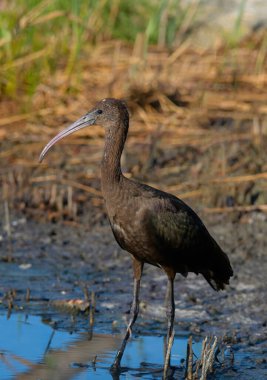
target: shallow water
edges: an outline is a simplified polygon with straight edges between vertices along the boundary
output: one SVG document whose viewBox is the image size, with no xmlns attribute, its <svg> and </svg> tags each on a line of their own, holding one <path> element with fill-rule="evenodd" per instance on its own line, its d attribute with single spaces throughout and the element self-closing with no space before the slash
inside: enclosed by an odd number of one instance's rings
<svg viewBox="0 0 267 380">
<path fill-rule="evenodd" d="M 111 374 L 109 370 L 121 341 L 122 337 L 117 335 L 84 332 L 80 333 L 60 330 L 55 330 L 53 326 L 39 316 L 14 313 L 8 319 L 6 315 L 0 315 L 0 380 L 65 380 L 110 379 L 116 380 L 123 379 L 162 379 L 164 337 L 160 336 L 144 336 L 132 337 L 128 342 L 122 362 L 122 370 L 120 374 Z M 259 363 L 257 353 L 252 354 L 241 349 L 230 352 L 225 351 L 223 364 L 216 363 L 215 373 L 209 375 L 208 379 L 216 379 L 220 380 L 231 379 L 236 380 L 242 378 L 242 380 L 263 379 L 267 378 L 266 362 L 263 358 Z M 172 350 L 172 368 L 170 372 L 170 378 L 184 378 L 184 368 L 188 336 L 184 335 L 175 338 Z M 199 357 L 201 349 L 201 341 L 192 343 L 194 354 Z"/>
<path fill-rule="evenodd" d="M 91 379 L 112 379 L 109 369 L 122 337 L 95 333 L 92 337 L 87 333 L 76 333 L 54 330 L 52 326 L 44 323 L 39 316 L 26 316 L 22 314 L 12 314 L 8 320 L 6 316 L 0 316 L 1 335 L 0 344 L 1 359 L 0 364 L 1 380 L 16 379 L 48 379 L 70 379 L 74 380 Z M 128 344 L 122 362 L 123 371 L 121 375 L 113 378 L 125 378 L 139 377 L 148 379 L 155 378 L 161 378 L 162 374 L 163 352 L 164 338 L 156 336 L 138 336 L 138 338 L 132 338 Z M 173 347 L 172 364 L 179 367 L 186 353 L 187 337 L 176 337 Z M 197 355 L 201 348 L 201 343 L 194 343 L 194 351 Z"/>
</svg>

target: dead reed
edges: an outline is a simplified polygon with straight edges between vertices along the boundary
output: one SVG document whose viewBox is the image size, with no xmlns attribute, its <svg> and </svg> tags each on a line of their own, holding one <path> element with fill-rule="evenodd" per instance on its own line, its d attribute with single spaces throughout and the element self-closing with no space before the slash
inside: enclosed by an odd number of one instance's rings
<svg viewBox="0 0 267 380">
<path fill-rule="evenodd" d="M 37 164 L 39 152 L 46 142 L 64 125 L 74 120 L 89 109 L 97 99 L 109 96 L 126 98 L 132 115 L 130 133 L 123 162 L 126 175 L 132 176 L 170 192 L 199 205 L 204 212 L 246 212 L 255 211 L 267 212 L 267 160 L 265 147 L 267 138 L 266 75 L 266 55 L 263 50 L 264 36 L 256 33 L 247 38 L 246 42 L 235 47 L 235 58 L 233 62 L 232 51 L 222 45 L 210 50 L 192 48 L 189 40 L 183 49 L 169 54 L 167 49 L 152 46 L 148 48 L 145 59 L 141 48 L 117 41 L 105 42 L 95 46 L 93 57 L 89 49 L 81 63 L 81 81 L 73 93 L 69 93 L 63 84 L 68 82 L 68 76 L 61 68 L 39 86 L 32 99 L 32 111 L 24 114 L 14 112 L 18 107 L 15 101 L 1 106 L 0 131 L 0 188 L 5 210 L 14 208 L 27 213 L 32 217 L 50 220 L 60 220 L 65 223 L 78 223 L 85 213 L 85 207 L 92 206 L 95 211 L 91 224 L 101 216 L 103 207 L 99 179 L 99 166 L 103 143 L 103 131 L 98 127 L 94 127 L 68 139 L 53 149 L 44 165 Z M 261 70 L 257 70 L 260 53 Z M 254 45 L 254 49 L 249 48 L 249 43 Z M 241 62 L 237 68 L 235 61 Z"/>
<path fill-rule="evenodd" d="M 187 380 L 206 380 L 208 374 L 214 371 L 213 365 L 214 366 L 215 353 L 217 348 L 218 341 L 216 336 L 212 338 L 207 337 L 203 340 L 202 344 L 201 357 L 194 362 L 194 356 L 192 344 L 192 337 L 190 336 L 188 340 L 187 349 L 186 365 L 185 378 Z"/>
</svg>

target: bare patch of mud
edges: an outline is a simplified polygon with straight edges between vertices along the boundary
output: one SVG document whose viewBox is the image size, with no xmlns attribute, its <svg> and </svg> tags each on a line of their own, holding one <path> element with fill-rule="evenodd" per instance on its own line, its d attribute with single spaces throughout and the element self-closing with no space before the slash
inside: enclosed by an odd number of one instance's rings
<svg viewBox="0 0 267 380">
<path fill-rule="evenodd" d="M 118 247 L 105 220 L 100 224 L 89 230 L 84 224 L 76 227 L 59 224 L 49 224 L 37 223 L 20 216 L 12 216 L 12 240 L 7 237 L 3 224 L 0 245 L 1 249 L 0 286 L 2 303 L 0 311 L 6 314 L 8 306 L 8 292 L 14 291 L 13 312 L 20 311 L 33 315 L 40 315 L 56 324 L 57 329 L 72 329 L 72 331 L 82 331 L 88 328 L 88 316 L 81 314 L 74 316 L 57 309 L 52 304 L 52 300 L 80 298 L 84 297 L 83 290 L 85 286 L 96 294 L 95 328 L 102 333 L 120 333 L 125 327 L 132 298 L 132 273 L 130 256 Z M 227 291 L 216 293 L 210 288 L 203 278 L 192 274 L 186 280 L 178 275 L 175 283 L 176 303 L 176 333 L 184 332 L 198 338 L 208 335 L 216 335 L 232 348 L 238 358 L 236 371 L 243 370 L 242 380 L 248 371 L 258 369 L 262 374 L 266 367 L 267 340 L 266 319 L 267 292 L 266 285 L 267 257 L 266 253 L 267 241 L 267 222 L 265 213 L 254 212 L 237 218 L 221 217 L 209 219 L 205 218 L 209 228 L 229 255 L 234 268 L 235 275 Z M 164 335 L 166 329 L 164 303 L 166 276 L 158 269 L 146 265 L 143 278 L 141 292 L 141 311 L 134 330 L 134 334 Z M 30 301 L 26 301 L 27 289 L 30 289 Z"/>
</svg>

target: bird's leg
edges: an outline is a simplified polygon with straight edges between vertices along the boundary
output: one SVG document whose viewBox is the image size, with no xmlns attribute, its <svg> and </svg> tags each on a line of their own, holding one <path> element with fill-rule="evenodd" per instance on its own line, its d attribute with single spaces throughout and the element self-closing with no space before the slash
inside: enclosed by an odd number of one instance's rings
<svg viewBox="0 0 267 380">
<path fill-rule="evenodd" d="M 168 368 L 169 368 L 170 364 L 170 359 L 171 349 L 173 342 L 174 334 L 174 330 L 173 328 L 175 312 L 174 293 L 174 283 L 175 273 L 169 273 L 169 271 L 167 272 L 168 276 L 168 285 L 167 292 L 166 309 L 167 321 L 168 325 L 167 330 L 167 337 L 164 366 L 164 376 L 166 376 Z"/>
<path fill-rule="evenodd" d="M 168 307 L 168 302 L 170 295 L 170 288 L 171 287 L 167 286 L 164 302 L 164 305 L 166 312 Z M 168 336 L 166 336 L 168 335 L 164 336 L 164 358 L 166 357 L 167 349 L 167 344 Z"/>
<path fill-rule="evenodd" d="M 131 334 L 131 330 L 137 318 L 139 310 L 139 299 L 140 285 L 143 267 L 143 263 L 139 261 L 134 258 L 133 260 L 134 280 L 134 285 L 133 300 L 131 308 L 131 317 L 129 322 L 127 328 L 125 335 L 120 348 L 117 353 L 113 364 L 111 368 L 111 370 L 116 370 L 120 367 L 120 363 L 126 346 L 128 340 Z"/>
</svg>

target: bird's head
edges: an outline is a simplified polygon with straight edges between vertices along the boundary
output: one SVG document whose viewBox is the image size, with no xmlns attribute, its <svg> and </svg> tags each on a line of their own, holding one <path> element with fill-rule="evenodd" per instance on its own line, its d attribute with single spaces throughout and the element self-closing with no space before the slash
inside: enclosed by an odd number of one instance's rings
<svg viewBox="0 0 267 380">
<path fill-rule="evenodd" d="M 39 158 L 39 162 L 41 162 L 52 146 L 60 140 L 69 135 L 81 129 L 91 125 L 101 125 L 112 134 L 117 132 L 117 128 L 123 128 L 126 134 L 128 129 L 129 116 L 126 104 L 120 100 L 111 98 L 107 98 L 102 100 L 98 102 L 94 108 L 62 131 L 57 134 L 44 148 L 41 153 Z"/>
</svg>

